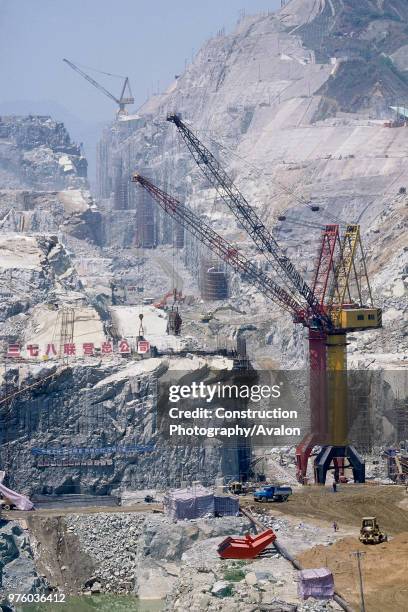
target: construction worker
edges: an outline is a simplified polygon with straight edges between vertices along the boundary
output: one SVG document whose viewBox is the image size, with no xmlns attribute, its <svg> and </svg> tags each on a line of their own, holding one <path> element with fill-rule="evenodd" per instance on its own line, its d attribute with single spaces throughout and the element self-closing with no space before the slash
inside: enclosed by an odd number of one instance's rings
<svg viewBox="0 0 408 612">
<path fill-rule="evenodd" d="M 333 488 L 333 492 L 336 493 L 337 491 L 337 485 L 336 481 L 333 481 L 332 488 Z"/>
</svg>

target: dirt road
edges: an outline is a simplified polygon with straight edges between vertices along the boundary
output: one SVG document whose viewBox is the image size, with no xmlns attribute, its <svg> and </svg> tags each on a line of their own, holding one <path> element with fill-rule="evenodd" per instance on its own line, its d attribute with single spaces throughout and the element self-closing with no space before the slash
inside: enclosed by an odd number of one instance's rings
<svg viewBox="0 0 408 612">
<path fill-rule="evenodd" d="M 356 560 L 351 553 L 360 550 L 365 553 L 362 563 L 364 588 L 366 596 L 366 609 L 370 612 L 400 612 L 408 610 L 408 583 L 407 579 L 408 557 L 408 497 L 404 487 L 394 486 L 353 485 L 340 485 L 338 492 L 334 494 L 330 487 L 317 487 L 313 486 L 295 490 L 287 502 L 280 504 L 254 504 L 252 495 L 242 499 L 241 503 L 257 507 L 273 515 L 300 519 L 321 526 L 330 526 L 335 519 L 340 527 L 340 534 L 347 535 L 330 546 L 320 545 L 297 554 L 297 558 L 304 568 L 328 567 L 334 573 L 336 589 L 356 610 L 360 609 L 359 588 Z M 389 542 L 374 546 L 365 546 L 359 542 L 358 536 L 362 516 L 376 516 L 380 526 L 391 538 Z"/>
<path fill-rule="evenodd" d="M 405 501 L 408 497 L 403 486 L 348 485 L 340 485 L 337 493 L 333 493 L 330 487 L 305 487 L 301 489 L 296 489 L 288 501 L 283 504 L 263 504 L 262 508 L 269 507 L 271 514 L 287 514 L 305 519 L 316 519 L 331 524 L 334 520 L 341 526 L 352 526 L 359 529 L 362 516 L 376 516 L 382 529 L 390 535 L 394 535 L 404 532 L 408 532 L 408 506 Z"/>
</svg>

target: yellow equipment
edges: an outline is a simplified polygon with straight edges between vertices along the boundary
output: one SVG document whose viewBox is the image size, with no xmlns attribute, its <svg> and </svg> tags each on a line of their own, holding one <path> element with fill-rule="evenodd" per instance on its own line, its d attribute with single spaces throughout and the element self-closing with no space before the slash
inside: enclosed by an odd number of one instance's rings
<svg viewBox="0 0 408 612">
<path fill-rule="evenodd" d="M 362 527 L 361 525 L 359 540 L 364 544 L 379 544 L 388 540 L 387 535 L 382 532 L 379 527 L 377 521 L 376 517 L 364 517 L 362 520 Z"/>
<path fill-rule="evenodd" d="M 241 482 L 235 481 L 230 483 L 229 484 L 229 490 L 232 494 L 237 495 L 245 495 L 247 492 L 247 487 Z"/>
</svg>

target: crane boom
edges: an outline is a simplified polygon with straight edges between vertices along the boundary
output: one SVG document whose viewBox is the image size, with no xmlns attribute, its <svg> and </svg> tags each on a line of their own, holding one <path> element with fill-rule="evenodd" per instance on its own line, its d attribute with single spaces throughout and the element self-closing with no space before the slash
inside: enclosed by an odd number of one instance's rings
<svg viewBox="0 0 408 612">
<path fill-rule="evenodd" d="M 234 247 L 202 220 L 190 209 L 173 197 L 157 187 L 146 178 L 136 173 L 132 177 L 132 182 L 137 182 L 147 191 L 166 213 L 182 225 L 236 271 L 246 274 L 262 293 L 281 307 L 290 312 L 299 319 L 304 315 L 301 305 L 288 293 L 270 278 L 258 270 L 256 266 Z"/>
<path fill-rule="evenodd" d="M 116 103 L 119 107 L 119 112 L 125 112 L 125 104 L 134 104 L 134 99 L 132 95 L 125 99 L 124 95 L 127 87 L 130 92 L 130 86 L 128 77 L 125 78 L 121 93 L 120 98 L 118 98 L 99 83 L 89 75 L 82 70 L 76 65 L 68 59 L 64 58 L 63 61 L 69 65 L 72 69 L 78 73 L 95 87 Z"/>
<path fill-rule="evenodd" d="M 109 91 L 90 76 L 83 71 L 77 66 L 66 58 L 64 58 L 63 61 L 68 64 L 71 68 L 77 72 L 82 76 L 95 87 L 101 91 L 119 105 L 120 101 Z"/>
<path fill-rule="evenodd" d="M 195 161 L 209 181 L 214 187 L 259 249 L 268 257 L 276 269 L 281 270 L 294 287 L 305 300 L 314 314 L 319 316 L 321 313 L 318 300 L 309 286 L 283 251 L 270 232 L 221 166 L 219 162 L 191 130 L 183 122 L 178 114 L 172 114 L 167 117 L 168 121 L 174 123 L 180 132 Z"/>
</svg>

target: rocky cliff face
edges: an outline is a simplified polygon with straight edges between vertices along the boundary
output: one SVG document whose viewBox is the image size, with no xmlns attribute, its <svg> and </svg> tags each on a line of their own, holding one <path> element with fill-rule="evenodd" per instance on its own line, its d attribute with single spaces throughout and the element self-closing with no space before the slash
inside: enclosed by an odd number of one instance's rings
<svg viewBox="0 0 408 612">
<path fill-rule="evenodd" d="M 64 250 L 58 241 L 56 236 L 22 236 L 18 234 L 0 235 L 0 283 L 2 294 L 2 302 L 0 312 L 0 321 L 3 337 L 7 332 L 7 326 L 12 327 L 12 318 L 17 317 L 20 321 L 20 329 L 27 323 L 24 316 L 36 305 L 43 302 L 50 303 L 58 301 L 58 293 L 64 294 L 80 289 L 80 282 Z"/>
<path fill-rule="evenodd" d="M 35 116 L 2 116 L 0 120 L 0 232 L 45 233 L 64 233 L 78 239 L 98 243 L 101 239 L 100 218 L 88 190 L 87 173 L 87 162 L 81 151 L 80 146 L 72 142 L 63 124 L 56 122 L 49 117 Z"/>
<path fill-rule="evenodd" d="M 98 210 L 81 186 L 80 170 L 61 183 L 59 152 L 70 156 L 70 145 L 58 124 L 37 118 L 31 131 L 31 119 L 16 123 L 2 141 L 17 160 L 3 170 L 7 188 L 0 193 L 3 230 L 0 277 L 5 295 L 2 334 L 14 340 L 49 339 L 49 333 L 61 337 L 54 300 L 61 306 L 81 305 L 82 327 L 76 331 L 81 342 L 87 332 L 103 338 L 109 328 L 109 282 L 119 280 L 125 295 L 127 283 L 155 299 L 167 291 L 166 277 L 186 294 L 196 295 L 201 258 L 208 256 L 191 237 L 177 254 L 166 245 L 174 243 L 175 228 L 128 179 L 135 169 L 186 202 L 268 272 L 268 266 L 193 163 L 174 126 L 165 121 L 167 113 L 179 111 L 222 162 L 302 274 L 311 282 L 321 230 L 326 223 L 359 222 L 362 228 L 375 303 L 384 308 L 384 331 L 350 336 L 349 354 L 355 368 L 401 368 L 408 348 L 406 291 L 407 251 L 403 232 L 407 213 L 406 129 L 383 127 L 390 96 L 382 87 L 374 97 L 370 82 L 357 84 L 353 65 L 363 57 L 378 23 L 395 43 L 379 41 L 366 65 L 378 67 L 383 53 L 389 53 L 386 70 L 405 72 L 404 36 L 396 15 L 399 3 L 382 3 L 382 19 L 372 16 L 353 29 L 350 21 L 335 53 L 336 28 L 350 17 L 349 2 L 294 0 L 276 14 L 243 18 L 234 32 L 206 42 L 186 71 L 164 93 L 149 100 L 136 116 L 125 117 L 106 129 L 99 147 L 99 196 Z M 1 452 L 14 486 L 40 492 L 109 492 L 124 485 L 133 488 L 176 485 L 183 480 L 211 481 L 217 476 L 239 474 L 239 452 L 228 457 L 218 445 L 200 448 L 170 447 L 154 434 L 154 411 L 147 393 L 149 377 L 167 376 L 169 364 L 152 360 L 128 365 L 121 360 L 72 359 L 62 370 L 48 364 L 7 369 L 2 383 L 4 394 L 50 374 L 50 378 L 17 399 L 9 416 L 9 403 L 3 407 L 1 417 L 9 425 Z M 233 307 L 183 302 L 183 335 L 190 337 L 192 346 L 216 346 L 221 338 L 246 337 L 249 356 L 257 368 L 304 367 L 307 355 L 304 330 L 294 327 L 292 320 L 236 274 L 229 276 Z M 32 448 L 103 448 L 117 444 L 141 444 L 153 440 L 157 449 L 153 454 L 115 455 L 111 463 L 61 464 L 41 466 L 33 460 Z M 370 390 L 362 392 L 368 403 L 366 413 L 376 425 L 382 421 L 384 404 L 391 414 L 407 387 L 388 376 L 371 391 L 382 401 L 370 401 Z M 362 95 L 347 106 L 341 99 L 349 79 Z M 391 441 L 400 427 L 391 419 L 386 439 Z M 200 321 L 200 312 L 213 311 L 208 324 Z M 32 153 L 40 150 L 41 162 L 36 170 Z M 102 322 L 91 307 L 103 293 L 98 309 Z M 200 376 L 201 365 L 191 369 Z M 126 319 L 139 314 L 136 308 Z"/>
<path fill-rule="evenodd" d="M 38 575 L 34 560 L 34 554 L 32 549 L 28 532 L 21 527 L 17 521 L 2 521 L 0 528 L 0 597 L 2 609 L 12 609 L 8 596 L 12 593 L 48 594 L 48 585 L 45 579 Z"/>
<path fill-rule="evenodd" d="M 12 188 L 50 189 L 87 188 L 87 160 L 82 156 L 80 147 L 71 141 L 68 133 L 62 123 L 57 123 L 49 117 L 35 116 L 1 116 L 0 121 L 0 179 L 3 187 Z"/>
<path fill-rule="evenodd" d="M 16 397 L 11 410 L 8 403 L 0 407 L 1 431 L 1 460 L 10 479 L 10 487 L 27 492 L 41 494 L 87 493 L 105 495 L 117 490 L 163 488 L 197 480 L 210 484 L 219 476 L 228 475 L 235 479 L 239 473 L 239 462 L 243 460 L 248 467 L 248 456 L 244 457 L 245 443 L 241 452 L 212 439 L 201 445 L 185 442 L 180 444 L 163 436 L 163 431 L 159 426 L 160 403 L 166 402 L 166 395 L 158 388 L 168 379 L 173 384 L 181 384 L 193 375 L 196 381 L 208 379 L 208 367 L 216 367 L 216 360 L 193 359 L 183 366 L 176 359 L 152 359 L 126 364 L 119 358 L 102 361 L 95 359 L 79 360 L 63 367 L 47 364 L 17 369 L 10 366 L 2 381 L 1 393 L 28 386 L 28 391 Z M 144 450 L 145 445 L 151 445 L 150 450 Z"/>
<path fill-rule="evenodd" d="M 347 0 L 292 1 L 275 14 L 243 18 L 231 35 L 220 35 L 205 44 L 189 67 L 171 85 L 167 91 L 150 99 L 139 111 L 138 116 L 130 116 L 107 129 L 99 146 L 99 185 L 101 197 L 110 199 L 110 207 L 143 210 L 141 192 L 129 183 L 130 174 L 137 169 L 208 217 L 215 229 L 237 244 L 253 258 L 259 258 L 250 242 L 194 164 L 175 127 L 166 121 L 166 113 L 178 111 L 222 162 L 230 175 L 270 228 L 293 261 L 311 283 L 321 227 L 326 223 L 361 223 L 376 303 L 401 321 L 406 317 L 406 279 L 407 253 L 399 237 L 406 218 L 406 199 L 398 194 L 408 181 L 405 159 L 406 128 L 384 128 L 382 119 L 394 117 L 389 105 L 405 99 L 408 62 L 405 50 L 408 40 L 404 25 L 408 7 L 401 1 L 355 3 Z M 275 308 L 234 278 L 231 283 L 247 312 L 271 312 L 271 323 L 260 331 L 262 345 L 267 337 L 275 347 L 275 357 L 288 361 L 304 357 L 303 346 L 291 323 Z M 385 347 L 383 334 L 358 341 L 369 353 L 396 352 L 407 349 L 406 332 L 396 332 L 398 339 Z M 155 210 L 154 219 L 159 243 L 171 241 L 172 231 L 163 215 Z M 186 241 L 185 262 L 197 274 L 200 250 L 194 240 Z M 383 249 L 378 255 L 378 242 L 386 232 L 388 241 L 395 241 L 396 249 Z M 143 223 L 143 215 L 136 215 L 136 223 Z"/>
</svg>

